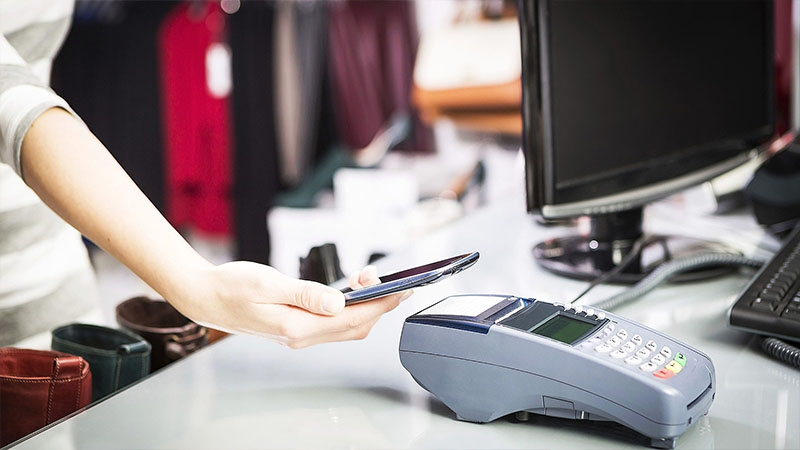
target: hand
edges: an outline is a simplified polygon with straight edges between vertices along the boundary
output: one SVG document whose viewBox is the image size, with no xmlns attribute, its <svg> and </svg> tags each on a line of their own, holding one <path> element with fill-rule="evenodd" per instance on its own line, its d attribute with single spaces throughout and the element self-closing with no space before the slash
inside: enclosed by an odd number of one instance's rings
<svg viewBox="0 0 800 450">
<path fill-rule="evenodd" d="M 172 304 L 187 316 L 201 324 L 233 333 L 243 333 L 266 337 L 293 348 L 301 348 L 321 343 L 365 338 L 381 315 L 393 309 L 403 300 L 409 297 L 412 292 L 408 291 L 345 307 L 343 294 L 339 290 L 314 282 L 295 279 L 282 274 L 270 266 L 241 261 L 204 269 L 184 299 L 170 299 Z M 378 278 L 374 267 L 370 266 L 350 277 L 349 284 L 353 289 L 378 283 Z"/>
<path fill-rule="evenodd" d="M 38 116 L 25 135 L 20 156 L 25 180 L 46 204 L 69 223 L 124 264 L 186 316 L 200 323 L 235 333 L 245 333 L 270 337 L 286 345 L 297 348 L 324 342 L 363 338 L 382 314 L 394 308 L 405 297 L 401 293 L 344 308 L 344 298 L 341 292 L 320 284 L 292 279 L 267 266 L 245 262 L 236 262 L 214 266 L 199 255 L 154 207 L 96 137 L 81 123 L 64 110 L 52 108 Z M 378 282 L 373 270 L 367 270 L 357 277 L 358 286 Z"/>
</svg>

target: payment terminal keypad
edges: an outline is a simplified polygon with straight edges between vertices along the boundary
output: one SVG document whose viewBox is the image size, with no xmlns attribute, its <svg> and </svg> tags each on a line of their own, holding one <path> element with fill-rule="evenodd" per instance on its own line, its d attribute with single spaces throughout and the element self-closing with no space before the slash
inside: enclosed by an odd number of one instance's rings
<svg viewBox="0 0 800 450">
<path fill-rule="evenodd" d="M 646 339 L 640 334 L 623 329 L 617 329 L 616 324 L 610 321 L 604 327 L 578 346 L 581 350 L 593 353 L 600 357 L 616 360 L 622 365 L 646 374 L 650 374 L 657 379 L 668 379 L 679 374 L 687 364 L 687 359 L 684 354 L 666 345 L 661 344 L 655 339 Z"/>
</svg>

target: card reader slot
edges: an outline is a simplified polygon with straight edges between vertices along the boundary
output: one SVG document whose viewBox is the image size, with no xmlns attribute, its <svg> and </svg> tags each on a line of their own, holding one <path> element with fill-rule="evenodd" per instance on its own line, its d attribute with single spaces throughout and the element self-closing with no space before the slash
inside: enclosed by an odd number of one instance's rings
<svg viewBox="0 0 800 450">
<path fill-rule="evenodd" d="M 504 319 L 518 312 L 531 302 L 517 298 L 511 298 L 506 301 L 506 303 L 502 302 L 498 304 L 499 308 L 493 308 L 481 314 L 479 318 L 493 323 L 502 321 Z"/>
<path fill-rule="evenodd" d="M 709 383 L 708 387 L 698 396 L 693 400 L 689 403 L 686 405 L 687 410 L 690 410 L 706 396 L 712 389 L 712 383 Z"/>
</svg>

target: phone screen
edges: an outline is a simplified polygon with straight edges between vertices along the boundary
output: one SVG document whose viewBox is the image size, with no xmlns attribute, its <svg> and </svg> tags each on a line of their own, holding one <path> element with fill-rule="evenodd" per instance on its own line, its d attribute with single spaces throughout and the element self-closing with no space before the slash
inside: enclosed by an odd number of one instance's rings
<svg viewBox="0 0 800 450">
<path fill-rule="evenodd" d="M 391 274 L 379 277 L 381 283 L 386 282 L 393 281 L 431 271 L 445 267 L 457 261 L 467 257 L 471 254 L 465 254 L 420 266 L 414 268 L 408 269 Z"/>
<path fill-rule="evenodd" d="M 341 290 L 345 294 L 346 304 L 351 304 L 387 295 L 420 286 L 436 282 L 443 278 L 459 272 L 475 263 L 479 257 L 479 252 L 473 252 L 430 263 L 379 277 L 380 284 L 375 285 L 355 290 L 348 288 Z"/>
</svg>

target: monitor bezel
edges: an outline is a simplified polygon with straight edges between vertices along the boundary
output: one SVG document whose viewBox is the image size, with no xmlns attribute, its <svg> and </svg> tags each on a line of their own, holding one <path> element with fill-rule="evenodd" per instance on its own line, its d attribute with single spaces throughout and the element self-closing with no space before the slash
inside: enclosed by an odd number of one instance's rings
<svg viewBox="0 0 800 450">
<path fill-rule="evenodd" d="M 600 193 L 581 191 L 581 182 L 567 188 L 572 190 L 569 201 L 557 202 L 554 175 L 550 93 L 549 38 L 548 17 L 551 0 L 535 0 L 531 2 L 520 0 L 519 12 L 523 73 L 522 113 L 523 117 L 523 148 L 526 160 L 525 169 L 527 210 L 547 218 L 563 218 L 612 213 L 639 207 L 714 178 L 751 160 L 764 150 L 768 141 L 774 134 L 775 114 L 773 52 L 773 8 L 769 1 L 765 1 L 765 42 L 769 50 L 764 62 L 768 89 L 770 93 L 768 101 L 768 124 L 737 137 L 740 141 L 748 143 L 738 154 L 730 158 L 693 168 L 680 175 L 654 180 L 652 176 L 648 179 L 646 171 L 638 173 L 639 183 L 625 187 L 613 182 L 599 187 L 596 182 L 582 184 L 591 184 L 591 191 L 606 189 Z M 630 177 L 630 173 L 616 178 Z M 651 168 L 649 174 L 658 172 Z"/>
</svg>

